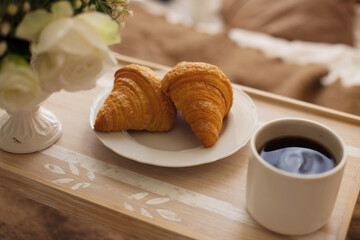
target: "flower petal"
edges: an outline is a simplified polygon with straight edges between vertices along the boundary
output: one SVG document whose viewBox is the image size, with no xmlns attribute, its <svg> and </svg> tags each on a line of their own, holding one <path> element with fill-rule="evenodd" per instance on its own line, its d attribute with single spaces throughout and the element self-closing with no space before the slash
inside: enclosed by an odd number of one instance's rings
<svg viewBox="0 0 360 240">
<path fill-rule="evenodd" d="M 31 48 L 32 52 L 36 54 L 40 54 L 53 48 L 70 30 L 73 27 L 74 23 L 72 19 L 70 18 L 61 18 L 59 19 L 51 22 L 41 31 L 38 42 L 33 44 L 32 44 Z"/>
<path fill-rule="evenodd" d="M 35 70 L 40 78 L 41 85 L 44 91 L 50 93 L 61 90 L 59 75 L 62 70 L 64 64 L 66 60 L 66 56 L 60 52 L 51 52 L 49 53 L 44 53 L 39 55 L 34 58 L 33 62 L 33 66 Z"/>
<path fill-rule="evenodd" d="M 61 39 L 62 40 L 57 43 L 57 46 L 58 50 L 63 51 L 67 53 L 78 55 L 87 55 L 94 52 L 94 45 L 90 43 L 89 38 L 93 38 L 92 39 L 96 38 L 95 33 L 90 30 L 86 35 L 77 30 L 78 27 L 76 27 L 69 30 L 68 34 Z M 81 29 L 81 31 L 85 31 L 85 29 Z"/>
<path fill-rule="evenodd" d="M 104 73 L 104 67 L 102 59 L 98 56 L 94 56 L 89 55 L 84 57 L 72 56 L 69 57 L 61 73 L 60 78 L 61 84 L 63 88 L 68 91 L 88 90 L 96 86 L 96 82 L 99 77 Z"/>
<path fill-rule="evenodd" d="M 119 28 L 119 24 L 115 21 L 109 16 L 105 14 L 97 12 L 89 12 L 87 13 L 80 14 L 75 17 L 75 18 L 79 19 L 89 24 L 94 28 L 96 29 L 98 33 L 102 36 L 106 43 L 107 44 L 112 44 L 119 43 L 121 39 L 119 33 L 118 34 Z"/>
<path fill-rule="evenodd" d="M 87 37 L 87 41 L 95 47 L 99 49 L 107 49 L 107 45 L 105 41 L 102 37 L 97 31 L 96 29 L 87 23 L 75 17 L 74 20 L 75 25 L 74 28 L 82 35 Z"/>
<path fill-rule="evenodd" d="M 16 30 L 15 35 L 16 37 L 31 41 L 35 41 L 38 37 L 40 32 L 48 23 L 51 19 L 52 17 L 50 13 L 43 9 L 39 9 L 25 15 L 23 19 L 18 26 Z"/>
</svg>

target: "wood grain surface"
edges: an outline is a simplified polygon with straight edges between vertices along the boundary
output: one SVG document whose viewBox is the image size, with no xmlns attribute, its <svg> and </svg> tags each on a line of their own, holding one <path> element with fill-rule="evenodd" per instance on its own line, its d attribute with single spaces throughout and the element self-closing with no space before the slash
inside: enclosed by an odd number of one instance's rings
<svg viewBox="0 0 360 240">
<path fill-rule="evenodd" d="M 108 149 L 99 141 L 89 123 L 90 107 L 93 101 L 104 89 L 112 84 L 112 72 L 100 79 L 98 86 L 92 90 L 73 93 L 63 92 L 55 93 L 44 103 L 44 107 L 53 112 L 63 124 L 63 135 L 55 145 L 36 153 L 19 155 L 0 151 L 0 184 L 8 188 L 16 190 L 35 200 L 55 208 L 67 211 L 73 214 L 90 219 L 117 229 L 132 237 L 142 239 L 345 239 L 360 186 L 360 117 L 343 113 L 245 87 L 241 87 L 254 101 L 261 123 L 283 117 L 299 117 L 313 120 L 322 123 L 336 131 L 344 139 L 349 151 L 345 171 L 334 210 L 328 223 L 318 231 L 309 235 L 298 237 L 291 237 L 275 234 L 258 225 L 247 212 L 245 205 L 245 185 L 248 156 L 248 145 L 226 158 L 210 164 L 184 168 L 165 168 L 142 164 L 122 157 Z M 170 69 L 165 66 L 150 63 L 118 55 L 121 64 L 132 62 L 139 63 L 164 71 Z"/>
</svg>

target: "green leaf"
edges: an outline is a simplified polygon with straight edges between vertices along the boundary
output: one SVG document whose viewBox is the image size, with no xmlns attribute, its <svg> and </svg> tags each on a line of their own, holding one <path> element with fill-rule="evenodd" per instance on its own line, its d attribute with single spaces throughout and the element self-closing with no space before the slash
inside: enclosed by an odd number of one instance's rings
<svg viewBox="0 0 360 240">
<path fill-rule="evenodd" d="M 15 63 L 16 65 L 21 66 L 29 66 L 29 63 L 22 57 L 18 55 L 12 54 L 8 54 L 4 59 L 3 61 L 10 61 Z"/>
</svg>

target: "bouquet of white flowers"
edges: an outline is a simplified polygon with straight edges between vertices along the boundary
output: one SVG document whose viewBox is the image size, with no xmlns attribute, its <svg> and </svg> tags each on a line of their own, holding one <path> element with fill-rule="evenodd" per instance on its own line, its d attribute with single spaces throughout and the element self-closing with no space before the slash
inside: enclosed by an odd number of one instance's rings
<svg viewBox="0 0 360 240">
<path fill-rule="evenodd" d="M 27 153 L 41 150 L 53 144 L 62 135 L 62 128 L 61 123 L 53 113 L 38 105 L 54 92 L 61 90 L 74 91 L 90 89 L 96 85 L 96 81 L 102 74 L 116 63 L 108 45 L 120 42 L 119 30 L 123 25 L 122 16 L 132 15 L 127 8 L 128 0 L 0 0 L 0 107 L 7 111 L 0 116 L 0 148 L 7 151 L 17 153 Z"/>
<path fill-rule="evenodd" d="M 119 29 L 124 25 L 119 17 L 131 15 L 127 8 L 128 4 L 127 0 L 23 0 L 6 0 L 0 2 L 0 107 L 13 112 L 28 110 L 34 107 L 53 92 L 63 89 L 69 91 L 85 90 L 94 87 L 99 76 L 116 62 L 109 49 L 108 45 L 120 42 Z"/>
</svg>

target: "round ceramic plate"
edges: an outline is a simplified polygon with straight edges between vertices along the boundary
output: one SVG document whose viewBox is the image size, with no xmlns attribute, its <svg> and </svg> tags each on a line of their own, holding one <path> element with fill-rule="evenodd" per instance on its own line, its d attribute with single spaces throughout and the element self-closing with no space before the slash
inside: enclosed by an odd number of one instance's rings
<svg viewBox="0 0 360 240">
<path fill-rule="evenodd" d="M 246 144 L 252 135 L 257 125 L 258 120 L 255 106 L 251 98 L 246 94 L 237 86 L 233 84 L 233 104 L 228 116 L 224 119 L 222 128 L 217 142 L 211 147 L 205 148 L 192 131 L 190 127 L 185 121 L 180 112 L 178 112 L 176 122 L 174 128 L 167 132 L 129 131 L 103 132 L 95 130 L 94 131 L 97 136 L 104 145 L 116 153 L 127 158 L 143 163 L 153 165 L 167 167 L 183 167 L 194 166 L 203 164 L 213 162 L 226 157 L 234 153 Z M 96 98 L 91 106 L 90 121 L 92 128 L 98 111 L 111 91 L 111 89 L 107 89 Z"/>
</svg>

